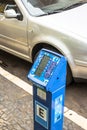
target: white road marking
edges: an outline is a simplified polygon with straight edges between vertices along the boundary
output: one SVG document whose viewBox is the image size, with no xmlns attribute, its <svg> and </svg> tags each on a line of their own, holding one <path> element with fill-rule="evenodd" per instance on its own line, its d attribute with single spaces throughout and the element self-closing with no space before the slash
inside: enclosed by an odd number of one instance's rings
<svg viewBox="0 0 87 130">
<path fill-rule="evenodd" d="M 2 68 L 0 66 L 0 74 L 7 79 L 19 87 L 23 89 L 30 94 L 33 95 L 32 86 L 27 83 L 19 78 L 13 75 Z M 80 115 L 66 107 L 64 107 L 64 116 L 75 123 L 76 124 L 82 128 L 82 129 L 87 130 L 87 118 L 84 117 Z"/>
<path fill-rule="evenodd" d="M 0 66 L 0 74 L 7 79 L 19 87 L 23 89 L 28 92 L 28 93 L 32 95 L 33 94 L 32 87 L 32 86 L 27 83 L 19 78 L 13 75 L 2 68 Z"/>
<path fill-rule="evenodd" d="M 76 124 L 85 130 L 87 130 L 87 119 L 73 111 L 68 109 L 68 111 L 64 113 L 64 116 L 75 123 Z"/>
</svg>

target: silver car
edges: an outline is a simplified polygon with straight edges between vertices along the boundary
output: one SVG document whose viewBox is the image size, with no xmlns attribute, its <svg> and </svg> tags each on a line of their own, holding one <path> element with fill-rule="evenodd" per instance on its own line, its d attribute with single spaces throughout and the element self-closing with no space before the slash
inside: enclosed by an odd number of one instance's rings
<svg viewBox="0 0 87 130">
<path fill-rule="evenodd" d="M 86 79 L 87 81 L 87 0 L 0 0 L 0 49 L 5 50 L 5 51 L 22 58 L 29 61 L 29 62 L 33 62 L 38 53 L 42 48 L 46 48 L 57 52 L 63 55 L 67 58 L 68 62 L 67 73 L 67 84 L 69 84 L 72 80 L 72 78 L 76 79 L 80 78 L 81 79 Z"/>
</svg>

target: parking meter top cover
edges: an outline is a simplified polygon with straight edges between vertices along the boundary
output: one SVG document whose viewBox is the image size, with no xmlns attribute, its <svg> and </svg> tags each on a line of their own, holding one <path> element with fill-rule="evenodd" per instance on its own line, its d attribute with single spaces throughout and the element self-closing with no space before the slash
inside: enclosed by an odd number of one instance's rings
<svg viewBox="0 0 87 130">
<path fill-rule="evenodd" d="M 40 86 L 41 88 L 41 86 L 46 87 L 49 82 L 49 81 L 55 71 L 56 74 L 56 69 L 59 63 L 60 63 L 60 59 L 64 57 L 60 55 L 51 51 L 45 50 L 47 49 L 42 49 L 39 54 L 36 60 L 33 65 L 31 70 L 30 71 L 28 75 L 28 79 L 30 79 L 34 83 Z"/>
</svg>

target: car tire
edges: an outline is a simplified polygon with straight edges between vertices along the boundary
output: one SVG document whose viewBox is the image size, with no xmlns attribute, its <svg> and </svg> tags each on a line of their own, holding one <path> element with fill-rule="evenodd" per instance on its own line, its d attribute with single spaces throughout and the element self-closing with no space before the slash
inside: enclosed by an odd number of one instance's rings
<svg viewBox="0 0 87 130">
<path fill-rule="evenodd" d="M 72 83 L 73 79 L 71 70 L 68 64 L 67 65 L 67 69 L 66 82 L 67 87 L 68 86 Z"/>
</svg>

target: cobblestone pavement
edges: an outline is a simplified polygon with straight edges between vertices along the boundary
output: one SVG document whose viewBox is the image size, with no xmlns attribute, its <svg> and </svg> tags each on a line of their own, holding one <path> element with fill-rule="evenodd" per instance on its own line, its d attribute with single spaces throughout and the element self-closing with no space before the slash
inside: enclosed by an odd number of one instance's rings
<svg viewBox="0 0 87 130">
<path fill-rule="evenodd" d="M 16 86 L 12 83 L 0 75 L 0 130 L 33 130 L 33 113 L 32 96 L 28 93 L 26 92 L 22 89 Z M 64 118 L 64 130 L 84 130 L 78 126 L 71 121 L 66 118 Z"/>
<path fill-rule="evenodd" d="M 13 84 L 8 81 L 6 80 L 8 79 L 2 79 L 4 78 L 0 76 L 0 130 L 32 130 L 33 128 L 33 123 L 32 108 L 33 108 L 32 103 L 32 96 L 27 93 L 23 90 L 18 87 L 17 87 Z M 3 83 L 4 80 L 4 85 Z"/>
</svg>

